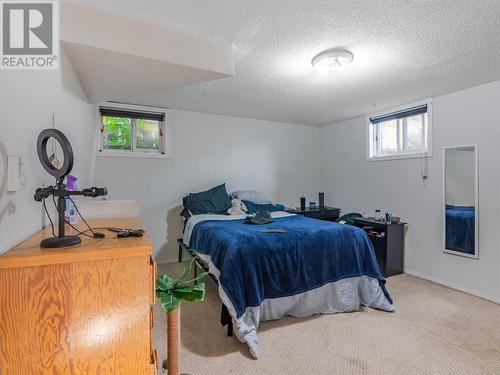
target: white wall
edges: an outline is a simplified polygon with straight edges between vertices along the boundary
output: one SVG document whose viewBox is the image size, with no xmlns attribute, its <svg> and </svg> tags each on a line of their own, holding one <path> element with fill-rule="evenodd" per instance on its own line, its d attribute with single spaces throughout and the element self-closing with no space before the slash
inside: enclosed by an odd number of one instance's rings
<svg viewBox="0 0 500 375">
<path fill-rule="evenodd" d="M 89 105 L 64 53 L 60 71 L 0 71 L 0 252 L 5 251 L 38 230 L 44 224 L 41 205 L 32 199 L 35 187 L 54 182 L 40 165 L 36 155 L 35 142 L 39 131 L 51 125 L 52 112 L 56 117 L 56 126 L 64 131 L 72 143 L 76 155 L 74 172 L 80 179 L 79 184 L 82 188 L 93 183 L 109 187 L 110 198 L 140 199 L 143 219 L 152 236 L 156 255 L 162 261 L 175 261 L 177 254 L 176 240 L 180 235 L 182 222 L 179 216 L 182 195 L 188 192 L 203 190 L 223 182 L 228 183 L 228 190 L 245 189 L 260 189 L 277 202 L 298 204 L 298 197 L 303 193 L 310 199 L 316 200 L 318 191 L 325 190 L 328 204 L 341 207 L 346 211 L 372 212 L 375 208 L 389 209 L 409 223 L 407 236 L 405 264 L 405 271 L 500 302 L 500 247 L 497 234 L 500 223 L 500 130 L 497 110 L 500 99 L 500 81 L 433 99 L 433 128 L 434 156 L 428 159 L 429 179 L 424 187 L 421 179 L 422 159 L 365 162 L 365 117 L 354 119 L 320 129 L 302 126 L 181 111 L 170 111 L 168 118 L 172 140 L 172 159 L 165 159 L 95 158 L 95 107 Z M 479 144 L 479 261 L 442 253 L 442 146 Z M 6 154 L 21 155 L 26 166 L 27 186 L 25 190 L 14 194 L 6 193 Z"/>
<path fill-rule="evenodd" d="M 366 153 L 365 118 L 357 118 L 322 128 L 322 188 L 326 191 L 328 203 L 348 211 L 371 212 L 376 208 L 391 210 L 409 224 L 406 240 L 405 271 L 459 289 L 500 302 L 500 243 L 498 235 L 500 224 L 500 129 L 498 117 L 498 104 L 500 100 L 500 81 L 432 99 L 433 101 L 433 157 L 428 159 L 428 169 L 429 179 L 424 187 L 421 179 L 422 159 L 365 162 Z M 474 143 L 479 144 L 479 261 L 442 253 L 442 237 L 443 225 L 442 218 L 443 192 L 442 147 L 447 146 L 465 145 Z"/>
<path fill-rule="evenodd" d="M 177 240 L 182 232 L 180 213 L 182 198 L 186 193 L 201 191 L 226 181 L 228 191 L 243 189 L 256 189 L 262 191 L 275 201 L 285 204 L 298 204 L 300 194 L 304 193 L 310 199 L 315 198 L 319 190 L 320 146 L 320 129 L 311 127 L 175 110 L 170 110 L 166 117 L 171 130 L 172 159 L 149 159 L 97 157 L 95 184 L 109 187 L 109 199 L 139 199 L 141 204 L 141 216 L 152 238 L 157 259 L 161 261 L 175 261 L 177 257 Z"/>
<path fill-rule="evenodd" d="M 94 136 L 95 108 L 89 105 L 63 50 L 62 54 L 61 69 L 56 71 L 0 71 L 0 254 L 12 247 L 40 229 L 44 223 L 41 204 L 33 200 L 34 189 L 44 183 L 46 186 L 54 182 L 41 166 L 36 153 L 36 139 L 41 130 L 52 126 L 52 113 L 55 113 L 56 127 L 64 132 L 72 143 L 75 159 L 73 174 L 80 177 L 82 186 L 90 184 L 93 177 L 93 166 L 95 157 Z M 21 156 L 26 168 L 27 184 L 25 190 L 14 194 L 6 192 L 6 155 L 16 155 Z"/>
<path fill-rule="evenodd" d="M 464 206 L 475 206 L 475 154 L 472 149 L 470 150 L 456 149 L 448 149 L 446 152 L 445 172 L 446 176 L 446 181 L 445 185 L 446 191 L 445 199 L 447 205 Z"/>
</svg>

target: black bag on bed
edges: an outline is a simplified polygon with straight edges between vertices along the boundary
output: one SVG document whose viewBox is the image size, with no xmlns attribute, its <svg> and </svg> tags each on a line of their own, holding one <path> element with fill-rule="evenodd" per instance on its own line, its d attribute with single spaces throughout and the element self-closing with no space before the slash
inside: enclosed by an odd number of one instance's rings
<svg viewBox="0 0 500 375">
<path fill-rule="evenodd" d="M 244 223 L 249 224 L 265 224 L 272 223 L 273 221 L 270 212 L 266 211 L 260 211 L 246 216 Z"/>
</svg>

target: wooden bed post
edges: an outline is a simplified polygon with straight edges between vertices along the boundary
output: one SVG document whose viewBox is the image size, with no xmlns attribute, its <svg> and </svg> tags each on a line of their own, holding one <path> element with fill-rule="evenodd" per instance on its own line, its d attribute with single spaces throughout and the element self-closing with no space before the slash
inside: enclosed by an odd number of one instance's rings
<svg viewBox="0 0 500 375">
<path fill-rule="evenodd" d="M 208 275 L 208 272 L 197 275 L 194 279 L 190 279 L 189 273 L 196 260 L 195 258 L 185 267 L 179 279 L 175 280 L 165 275 L 160 275 L 156 281 L 156 293 L 166 314 L 167 322 L 167 359 L 162 362 L 162 369 L 167 371 L 168 375 L 184 375 L 180 373 L 180 350 L 181 310 L 180 308 L 182 300 L 194 302 L 199 301 L 203 301 L 205 297 L 205 284 L 203 283 L 196 285 L 196 281 Z M 195 285 L 191 284 L 195 281 Z"/>
<path fill-rule="evenodd" d="M 180 375 L 180 306 L 169 313 L 167 315 L 168 330 L 167 339 L 167 355 L 168 371 L 168 375 Z"/>
</svg>

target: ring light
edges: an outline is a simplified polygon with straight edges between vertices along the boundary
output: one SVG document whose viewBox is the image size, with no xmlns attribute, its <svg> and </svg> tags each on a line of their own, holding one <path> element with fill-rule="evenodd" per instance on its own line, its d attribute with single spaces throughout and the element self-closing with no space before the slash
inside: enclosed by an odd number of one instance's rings
<svg viewBox="0 0 500 375">
<path fill-rule="evenodd" d="M 80 195 L 90 197 L 95 197 L 107 195 L 107 189 L 94 187 L 80 191 L 68 190 L 64 183 L 64 177 L 68 175 L 72 170 L 74 158 L 72 148 L 70 143 L 66 136 L 59 130 L 55 129 L 44 129 L 39 135 L 37 141 L 37 154 L 42 165 L 48 173 L 56 178 L 56 185 L 36 189 L 34 197 L 36 201 L 42 202 L 50 196 L 57 199 L 58 225 L 58 235 L 44 239 L 39 245 L 43 248 L 49 248 L 64 247 L 79 244 L 82 240 L 77 236 L 73 235 L 69 236 L 65 235 L 65 220 L 64 216 L 65 206 L 65 198 L 75 195 Z M 59 145 L 64 159 L 60 168 L 56 167 L 53 162 L 57 157 L 54 150 L 50 158 L 47 153 L 47 147 L 50 139 L 54 139 Z M 94 236 L 98 234 L 94 232 Z M 52 156 L 55 159 L 51 160 Z M 97 235 L 96 238 L 101 238 Z"/>
<path fill-rule="evenodd" d="M 42 165 L 47 172 L 58 180 L 62 179 L 71 172 L 73 165 L 73 153 L 71 145 L 68 139 L 60 130 L 54 129 L 45 129 L 39 134 L 37 142 L 37 151 L 39 159 Z M 50 161 L 46 150 L 47 144 L 50 138 L 54 138 L 58 143 L 63 153 L 64 158 L 62 167 L 58 169 Z"/>
</svg>

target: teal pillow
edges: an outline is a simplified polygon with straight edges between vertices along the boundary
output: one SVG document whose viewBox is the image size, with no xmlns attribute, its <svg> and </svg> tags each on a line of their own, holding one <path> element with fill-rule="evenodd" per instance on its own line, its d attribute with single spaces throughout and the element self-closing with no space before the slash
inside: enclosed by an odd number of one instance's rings
<svg viewBox="0 0 500 375">
<path fill-rule="evenodd" d="M 225 184 L 222 184 L 206 191 L 195 193 L 191 193 L 187 196 L 183 198 L 183 205 L 192 215 L 203 214 L 226 214 L 226 212 L 231 206 L 231 200 L 225 188 Z"/>
<path fill-rule="evenodd" d="M 248 214 L 265 211 L 266 212 L 272 212 L 284 210 L 284 206 L 280 204 L 259 204 L 246 200 L 242 200 L 242 201 L 245 205 L 247 209 Z"/>
</svg>

